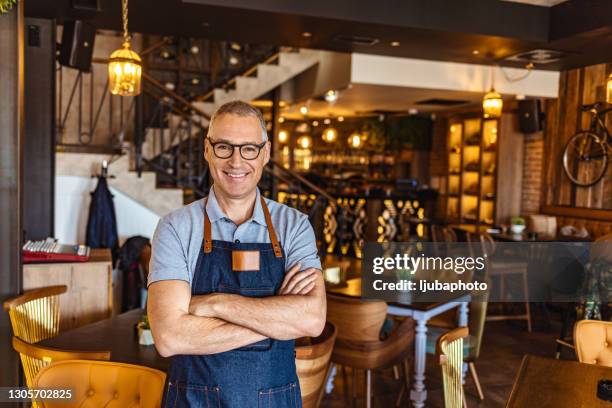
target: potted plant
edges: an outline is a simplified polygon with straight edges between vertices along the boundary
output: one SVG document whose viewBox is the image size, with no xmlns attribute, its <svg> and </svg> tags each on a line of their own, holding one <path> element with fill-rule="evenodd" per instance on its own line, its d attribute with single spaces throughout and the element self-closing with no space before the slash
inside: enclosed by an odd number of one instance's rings
<svg viewBox="0 0 612 408">
<path fill-rule="evenodd" d="M 526 224 L 525 219 L 519 216 L 514 216 L 516 217 L 512 217 L 510 221 L 511 225 L 511 229 L 512 233 L 516 234 L 520 234 L 525 230 L 526 226 Z"/>
<path fill-rule="evenodd" d="M 154 343 L 153 337 L 151 332 L 149 323 L 147 315 L 143 315 L 137 325 L 139 344 L 144 345 L 153 345 Z"/>
<path fill-rule="evenodd" d="M 15 4 L 16 4 L 16 0 L 0 0 L 0 15 L 8 13 Z"/>
</svg>

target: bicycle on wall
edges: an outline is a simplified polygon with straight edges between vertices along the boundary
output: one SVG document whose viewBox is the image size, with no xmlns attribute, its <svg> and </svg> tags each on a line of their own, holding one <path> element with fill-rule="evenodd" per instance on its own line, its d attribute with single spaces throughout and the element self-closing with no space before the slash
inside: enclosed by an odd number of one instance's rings
<svg viewBox="0 0 612 408">
<path fill-rule="evenodd" d="M 569 179 L 578 186 L 585 187 L 593 186 L 603 178 L 607 169 L 609 158 L 609 154 L 608 150 L 612 150 L 612 138 L 605 125 L 604 118 L 608 112 L 612 111 L 612 107 L 604 108 L 606 103 L 597 103 L 581 106 L 580 112 L 589 112 L 591 116 L 591 121 L 589 129 L 580 131 L 572 136 L 565 145 L 562 161 L 564 170 Z"/>
</svg>

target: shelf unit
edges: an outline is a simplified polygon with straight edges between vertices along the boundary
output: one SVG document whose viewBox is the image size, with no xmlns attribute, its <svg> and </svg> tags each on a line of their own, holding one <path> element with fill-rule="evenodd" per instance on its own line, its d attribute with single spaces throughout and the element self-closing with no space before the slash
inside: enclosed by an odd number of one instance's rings
<svg viewBox="0 0 612 408">
<path fill-rule="evenodd" d="M 455 118 L 449 120 L 447 136 L 448 161 L 446 213 L 447 221 L 455 223 L 485 225 L 494 225 L 496 218 L 497 180 L 498 154 L 497 144 L 500 128 L 498 119 L 485 119 L 473 117 Z"/>
</svg>

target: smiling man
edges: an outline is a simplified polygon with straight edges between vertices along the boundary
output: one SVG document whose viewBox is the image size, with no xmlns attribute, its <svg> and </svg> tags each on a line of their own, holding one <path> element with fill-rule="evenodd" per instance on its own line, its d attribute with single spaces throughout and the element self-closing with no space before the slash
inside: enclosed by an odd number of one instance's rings
<svg viewBox="0 0 612 408">
<path fill-rule="evenodd" d="M 278 407 L 301 407 L 300 391 L 294 361 L 294 338 L 319 335 L 324 327 L 326 313 L 325 290 L 313 231 L 307 217 L 296 210 L 263 197 L 256 186 L 270 157 L 270 146 L 263 117 L 258 110 L 245 102 L 235 101 L 221 106 L 212 117 L 205 143 L 205 155 L 214 183 L 208 196 L 162 218 L 154 235 L 149 283 L 148 313 L 157 350 L 164 356 L 172 356 L 164 397 L 164 407 L 214 406 L 243 407 L 271 406 Z"/>
</svg>

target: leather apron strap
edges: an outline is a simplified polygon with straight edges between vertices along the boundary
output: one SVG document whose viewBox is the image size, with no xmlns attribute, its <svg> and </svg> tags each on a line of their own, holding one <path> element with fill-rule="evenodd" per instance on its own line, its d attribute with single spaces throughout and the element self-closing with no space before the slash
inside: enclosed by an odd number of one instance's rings
<svg viewBox="0 0 612 408">
<path fill-rule="evenodd" d="M 265 218 L 270 240 L 275 254 L 275 257 L 280 258 L 282 257 L 282 251 L 279 243 L 277 237 L 276 232 L 272 223 L 270 214 L 266 203 L 264 197 L 260 195 L 260 199 Z M 207 213 L 205 209 L 207 203 L 207 199 L 205 199 L 204 206 L 205 221 L 204 234 L 204 238 L 203 245 L 204 253 L 210 253 L 212 250 L 212 229 L 210 220 Z"/>
</svg>

